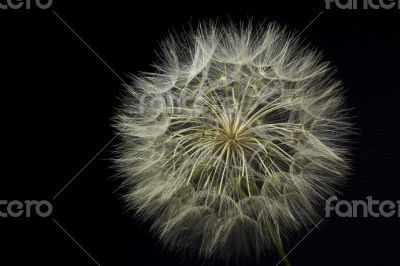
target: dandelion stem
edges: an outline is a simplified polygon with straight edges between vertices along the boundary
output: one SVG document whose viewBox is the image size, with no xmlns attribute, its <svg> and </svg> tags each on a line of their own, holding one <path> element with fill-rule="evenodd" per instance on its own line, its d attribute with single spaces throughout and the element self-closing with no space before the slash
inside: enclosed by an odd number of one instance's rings
<svg viewBox="0 0 400 266">
<path fill-rule="evenodd" d="M 291 266 L 290 262 L 285 251 L 284 250 L 282 242 L 279 237 L 277 231 L 273 225 L 271 223 L 267 222 L 270 233 L 272 240 L 273 244 L 274 244 L 276 249 L 278 253 L 282 259 L 286 266 Z"/>
</svg>

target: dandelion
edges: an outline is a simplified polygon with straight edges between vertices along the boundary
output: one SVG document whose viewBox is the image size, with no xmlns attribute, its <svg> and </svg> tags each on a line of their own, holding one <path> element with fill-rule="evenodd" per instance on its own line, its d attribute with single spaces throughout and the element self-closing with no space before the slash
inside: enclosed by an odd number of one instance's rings
<svg viewBox="0 0 400 266">
<path fill-rule="evenodd" d="M 351 128 L 343 102 L 341 83 L 333 78 L 333 72 L 328 63 L 321 62 L 321 54 L 313 49 L 302 46 L 298 38 L 274 24 L 254 29 L 251 25 L 223 26 L 210 22 L 199 25 L 197 30 L 186 32 L 180 37 L 172 36 L 162 43 L 162 53 L 153 73 L 144 73 L 134 76 L 132 85 L 128 86 L 123 98 L 121 111 L 117 114 L 115 126 L 122 131 L 116 163 L 124 179 L 127 205 L 142 219 L 152 221 L 154 231 L 167 248 L 205 257 L 219 257 L 226 260 L 257 257 L 275 248 L 284 257 L 283 245 L 295 231 L 315 225 L 320 219 L 320 207 L 344 180 L 348 165 L 346 145 Z"/>
</svg>

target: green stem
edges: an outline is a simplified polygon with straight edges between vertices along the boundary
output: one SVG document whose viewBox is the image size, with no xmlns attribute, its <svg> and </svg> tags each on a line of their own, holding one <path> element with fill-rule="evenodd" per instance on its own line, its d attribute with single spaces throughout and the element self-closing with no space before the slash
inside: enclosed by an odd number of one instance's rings
<svg viewBox="0 0 400 266">
<path fill-rule="evenodd" d="M 273 225 L 270 225 L 268 226 L 271 234 L 272 240 L 276 248 L 278 253 L 282 259 L 286 266 L 291 266 L 291 265 L 285 252 L 281 241 L 278 235 L 277 231 Z"/>
</svg>

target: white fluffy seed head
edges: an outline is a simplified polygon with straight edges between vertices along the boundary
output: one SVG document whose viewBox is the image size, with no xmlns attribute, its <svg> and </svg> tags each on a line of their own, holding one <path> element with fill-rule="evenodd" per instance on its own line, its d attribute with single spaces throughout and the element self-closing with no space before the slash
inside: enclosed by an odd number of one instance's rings
<svg viewBox="0 0 400 266">
<path fill-rule="evenodd" d="M 222 26 L 212 23 L 203 23 L 197 29 L 169 39 L 162 43 L 162 52 L 155 73 L 144 73 L 134 77 L 132 85 L 128 87 L 123 99 L 123 109 L 118 113 L 115 125 L 118 130 L 122 130 L 117 163 L 128 191 L 126 197 L 128 205 L 143 219 L 150 219 L 157 235 L 166 246 L 199 254 L 206 257 L 218 256 L 227 259 L 261 255 L 277 239 L 283 242 L 294 230 L 313 225 L 320 219 L 318 208 L 343 180 L 348 168 L 346 144 L 351 127 L 343 103 L 341 84 L 333 78 L 328 64 L 320 61 L 320 53 L 300 46 L 299 40 L 273 24 L 255 29 L 250 26 Z"/>
</svg>

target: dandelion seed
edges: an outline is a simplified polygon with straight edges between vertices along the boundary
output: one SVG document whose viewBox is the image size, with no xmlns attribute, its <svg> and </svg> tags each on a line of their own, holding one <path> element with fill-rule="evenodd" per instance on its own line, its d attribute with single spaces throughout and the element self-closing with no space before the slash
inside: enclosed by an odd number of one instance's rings
<svg viewBox="0 0 400 266">
<path fill-rule="evenodd" d="M 342 182 L 348 169 L 346 142 L 351 131 L 343 101 L 341 83 L 333 78 L 329 65 L 321 61 L 319 52 L 302 47 L 297 39 L 274 24 L 254 30 L 251 26 L 221 26 L 211 23 L 204 23 L 199 26 L 197 31 L 186 33 L 181 37 L 171 37 L 163 43 L 161 57 L 154 73 L 146 73 L 136 76 L 123 98 L 123 107 L 117 116 L 115 125 L 119 130 L 125 127 L 119 146 L 119 156 L 116 162 L 128 191 L 126 197 L 128 205 L 143 219 L 152 221 L 154 231 L 167 247 L 207 257 L 236 258 L 257 257 L 275 247 L 282 253 L 282 245 L 293 232 L 317 223 L 320 216 L 318 209 Z"/>
</svg>

